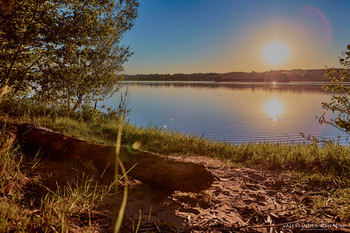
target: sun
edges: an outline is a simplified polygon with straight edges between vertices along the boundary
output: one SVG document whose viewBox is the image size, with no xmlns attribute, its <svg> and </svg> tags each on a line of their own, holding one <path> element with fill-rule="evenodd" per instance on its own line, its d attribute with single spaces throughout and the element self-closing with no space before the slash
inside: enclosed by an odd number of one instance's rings
<svg viewBox="0 0 350 233">
<path fill-rule="evenodd" d="M 265 46 L 262 51 L 262 55 L 265 61 L 270 64 L 273 65 L 278 65 L 282 63 L 288 58 L 289 52 L 288 47 L 284 44 L 278 41 L 272 41 Z"/>
</svg>

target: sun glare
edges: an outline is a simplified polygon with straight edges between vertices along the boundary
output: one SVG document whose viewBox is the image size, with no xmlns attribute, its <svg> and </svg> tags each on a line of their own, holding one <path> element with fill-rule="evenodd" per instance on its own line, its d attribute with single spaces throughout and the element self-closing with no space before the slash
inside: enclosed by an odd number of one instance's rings
<svg viewBox="0 0 350 233">
<path fill-rule="evenodd" d="M 278 116 L 280 116 L 284 111 L 284 107 L 283 105 L 278 99 L 274 98 L 270 100 L 269 101 L 265 106 L 265 109 L 266 113 L 272 117 L 273 117 L 273 120 L 276 121 Z"/>
<path fill-rule="evenodd" d="M 262 55 L 265 61 L 273 65 L 278 65 L 284 62 L 287 58 L 289 54 L 289 51 L 286 45 L 278 41 L 275 41 L 271 42 L 264 47 L 262 51 Z"/>
</svg>

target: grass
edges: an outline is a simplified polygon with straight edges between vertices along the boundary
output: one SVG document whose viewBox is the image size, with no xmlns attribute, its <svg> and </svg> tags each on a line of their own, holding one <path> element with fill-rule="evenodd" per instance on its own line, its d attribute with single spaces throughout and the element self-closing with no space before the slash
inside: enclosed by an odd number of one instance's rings
<svg viewBox="0 0 350 233">
<path fill-rule="evenodd" d="M 40 171 L 40 166 L 46 166 L 47 164 L 39 162 L 38 158 L 26 157 L 19 149 L 7 148 L 0 151 L 0 232 L 93 232 L 97 230 L 102 230 L 100 226 L 91 220 L 97 216 L 101 217 L 101 211 L 99 208 L 109 193 L 111 186 L 99 185 L 91 176 L 87 176 L 83 174 L 72 180 L 66 180 L 66 176 L 61 179 L 68 182 L 63 187 L 57 184 L 54 190 L 46 186 L 45 177 Z"/>
<path fill-rule="evenodd" d="M 45 185 L 45 173 L 35 177 L 31 176 L 39 166 L 39 162 L 36 155 L 33 161 L 28 159 L 19 149 L 10 149 L 13 143 L 8 136 L 8 132 L 5 130 L 0 133 L 1 144 L 0 145 L 1 174 L 0 183 L 0 197 L 5 197 L 0 200 L 0 232 L 34 232 L 38 231 L 43 232 L 92 232 L 110 230 L 114 228 L 113 232 L 119 232 L 122 224 L 127 197 L 127 184 L 124 188 L 124 193 L 122 203 L 119 209 L 117 204 L 118 190 L 118 182 L 114 182 L 108 186 L 99 185 L 97 181 L 91 176 L 87 176 L 83 173 L 76 171 L 81 175 L 73 179 L 64 176 L 65 173 L 73 173 L 69 171 L 62 172 L 63 167 L 69 167 L 70 163 L 51 160 L 51 171 L 58 171 L 60 177 L 55 177 L 51 180 L 56 181 L 56 185 L 53 190 L 49 187 Z M 44 108 L 40 105 L 36 106 L 33 105 L 19 104 L 15 107 L 3 104 L 3 109 L 9 113 L 2 117 L 5 122 L 9 120 L 8 117 L 17 117 L 15 123 L 22 123 L 31 122 L 29 119 L 43 126 L 43 122 L 50 122 L 50 117 L 59 117 L 58 114 L 68 115 L 67 119 L 76 119 L 79 121 L 70 121 L 73 125 L 67 125 L 64 120 L 62 126 L 73 129 L 86 125 L 82 123 L 86 121 L 92 122 L 98 120 L 93 118 L 86 118 L 79 112 L 76 113 L 63 110 L 57 111 L 53 111 L 49 108 Z M 100 208 L 113 187 L 115 188 L 112 212 L 109 216 L 99 216 L 99 220 L 112 220 L 112 224 L 109 223 L 107 228 L 103 229 L 91 219 L 95 215 L 101 215 Z M 123 174 L 126 184 L 127 180 L 126 172 L 119 158 L 119 151 L 117 150 L 116 166 L 120 164 Z M 28 195 L 28 192 L 23 192 L 24 189 L 42 190 L 39 195 Z M 95 172 L 97 170 L 88 163 L 83 165 L 83 170 L 91 170 Z M 91 110 L 89 116 L 93 116 L 100 117 L 99 112 Z M 117 142 L 120 149 L 121 130 L 117 130 L 119 135 Z M 58 185 L 58 180 L 62 181 L 69 180 L 62 186 Z M 115 120 L 116 118 L 112 116 L 116 112 L 112 112 L 109 116 Z M 116 180 L 118 180 L 118 170 L 116 169 Z M 78 130 L 72 135 L 85 131 Z M 122 122 L 118 121 L 118 125 L 122 127 Z M 49 165 L 44 163 L 41 168 Z M 11 112 L 14 108 L 17 112 Z M 18 114 L 23 114 L 20 118 Z M 51 182 L 46 182 L 49 186 Z"/>
<path fill-rule="evenodd" d="M 225 142 L 220 142 L 194 135 L 186 135 L 178 132 L 168 131 L 151 126 L 137 127 L 126 122 L 123 124 L 122 145 L 129 146 L 136 142 L 140 142 L 142 150 L 168 155 L 194 156 L 198 155 L 216 158 L 242 166 L 282 172 L 292 172 L 297 180 L 307 180 L 316 186 L 320 186 L 328 191 L 334 189 L 331 199 L 342 204 L 341 197 L 349 197 L 350 177 L 350 146 L 342 146 L 336 143 L 326 143 L 321 145 L 314 142 L 306 142 L 302 144 L 260 143 L 251 143 L 238 145 Z M 7 113 L 2 116 L 4 121 L 20 123 L 32 123 L 41 125 L 68 135 L 80 137 L 93 142 L 115 145 L 120 117 L 115 111 L 108 111 L 104 113 L 92 109 L 86 108 L 76 112 L 71 112 L 64 109 L 50 108 L 42 105 L 29 102 L 14 102 L 10 100 L 5 100 L 2 105 L 2 111 Z M 344 205 L 338 208 L 341 217 L 350 219 L 350 212 L 349 201 L 344 201 Z M 315 200 L 314 208 L 320 208 L 325 204 L 323 200 Z"/>
<path fill-rule="evenodd" d="M 123 123 L 122 142 L 122 146 L 131 145 L 135 142 L 140 142 L 142 150 L 168 155 L 182 155 L 186 156 L 201 155 L 216 158 L 244 166 L 271 170 L 288 171 L 296 172 L 305 176 L 316 182 L 321 181 L 325 183 L 333 181 L 342 186 L 346 186 L 350 184 L 350 147 L 341 145 L 334 143 L 328 143 L 321 145 L 314 143 L 294 144 L 272 143 L 251 143 L 238 145 L 225 142 L 220 142 L 194 135 L 188 135 L 172 131 L 168 131 L 151 126 L 141 127 L 137 127 L 126 122 Z M 112 111 L 105 113 L 90 109 L 84 109 L 73 113 L 66 110 L 49 108 L 41 105 L 35 105 L 31 103 L 24 103 L 9 101 L 4 101 L 3 106 L 3 112 L 7 112 L 7 120 L 22 123 L 32 123 L 41 125 L 68 135 L 80 137 L 90 141 L 112 145 L 114 145 L 117 137 L 118 128 L 120 121 L 118 115 Z M 13 120 L 8 116 L 17 116 Z"/>
</svg>

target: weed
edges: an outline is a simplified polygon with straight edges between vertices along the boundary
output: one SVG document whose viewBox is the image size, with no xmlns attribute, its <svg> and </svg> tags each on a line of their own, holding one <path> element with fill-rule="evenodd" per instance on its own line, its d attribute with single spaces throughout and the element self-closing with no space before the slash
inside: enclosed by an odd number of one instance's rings
<svg viewBox="0 0 350 233">
<path fill-rule="evenodd" d="M 45 166 L 45 164 L 39 164 L 37 158 L 33 159 L 29 159 L 17 148 L 0 152 L 0 232 L 68 232 L 78 228 L 85 231 L 94 230 L 98 227 L 91 221 L 91 215 L 99 215 L 99 207 L 113 186 L 102 186 L 97 184 L 92 177 L 84 175 L 84 174 L 65 186 L 61 187 L 57 185 L 57 190 L 53 191 L 46 187 L 42 183 L 39 178 L 30 176 L 30 173 L 39 166 Z M 43 187 L 47 192 L 36 192 L 35 196 L 28 194 L 28 188 L 31 185 Z"/>
<path fill-rule="evenodd" d="M 318 196 L 312 199 L 312 204 L 316 209 L 320 209 L 327 206 L 328 202 L 327 204 L 327 199 L 321 196 Z"/>
</svg>

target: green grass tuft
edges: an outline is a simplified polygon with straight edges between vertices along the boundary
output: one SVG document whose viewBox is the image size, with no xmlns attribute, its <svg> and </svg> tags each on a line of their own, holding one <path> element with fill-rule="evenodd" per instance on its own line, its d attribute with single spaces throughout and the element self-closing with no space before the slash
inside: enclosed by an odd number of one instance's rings
<svg viewBox="0 0 350 233">
<path fill-rule="evenodd" d="M 94 232 L 99 229 L 99 225 L 92 222 L 92 216 L 97 217 L 100 213 L 99 208 L 108 194 L 112 186 L 102 186 L 97 184 L 92 177 L 85 176 L 84 174 L 66 185 L 62 187 L 57 185 L 57 190 L 52 191 L 44 185 L 40 179 L 44 178 L 37 175 L 33 176 L 33 171 L 38 167 L 37 162 L 27 157 L 18 149 L 8 149 L 0 152 L 0 232 L 68 232 L 77 231 Z M 30 191 L 30 187 L 35 187 L 35 195 Z"/>
</svg>

